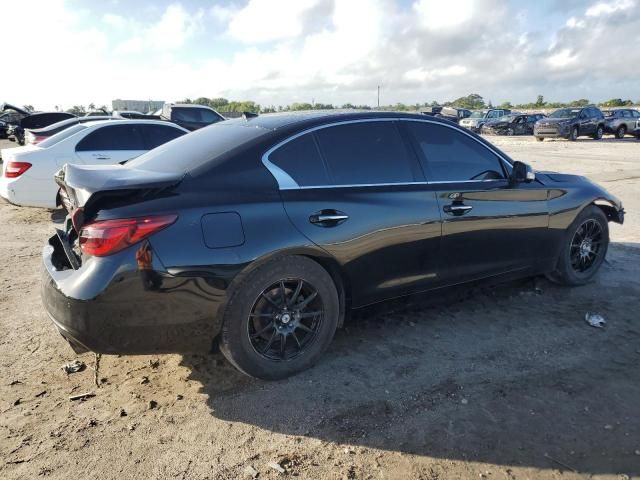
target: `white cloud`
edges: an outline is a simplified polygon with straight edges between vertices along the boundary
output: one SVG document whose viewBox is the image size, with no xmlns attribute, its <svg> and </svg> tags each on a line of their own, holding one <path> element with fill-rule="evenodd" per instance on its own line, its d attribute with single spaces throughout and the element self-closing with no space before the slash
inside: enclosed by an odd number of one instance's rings
<svg viewBox="0 0 640 480">
<path fill-rule="evenodd" d="M 38 108 L 50 108 L 55 104 L 107 103 L 114 98 L 151 98 L 172 101 L 187 97 L 220 96 L 236 99 L 252 99 L 266 105 L 316 100 L 325 103 L 375 103 L 377 86 L 382 85 L 382 104 L 452 99 L 475 91 L 495 103 L 531 101 L 539 94 L 552 101 L 584 97 L 595 101 L 615 97 L 637 97 L 640 87 L 637 66 L 640 62 L 640 50 L 629 48 L 621 55 L 607 55 L 602 45 L 628 45 L 640 30 L 639 0 L 594 3 L 577 9 L 553 11 L 562 26 L 552 31 L 544 13 L 522 13 L 525 7 L 496 0 L 459 0 L 454 7 L 430 0 L 415 0 L 409 4 L 396 0 L 287 0 L 277 1 L 251 0 L 242 6 L 227 2 L 205 10 L 186 6 L 178 1 L 163 9 L 152 6 L 135 16 L 128 5 L 98 15 L 63 0 L 22 0 L 21 8 L 3 9 L 3 34 L 9 38 L 21 38 L 21 51 L 40 51 L 43 44 L 51 54 L 36 58 L 26 54 L 12 59 L 10 69 L 18 74 L 3 75 L 3 101 L 32 104 Z M 30 35 L 24 35 L 24 25 L 29 25 Z"/>
<path fill-rule="evenodd" d="M 214 9 L 215 14 L 220 18 L 226 15 L 230 17 L 228 29 L 228 34 L 237 41 L 248 44 L 269 42 L 298 36 L 303 33 L 303 14 L 318 4 L 320 0 L 249 0 L 248 4 L 242 9 L 234 13 L 220 8 Z"/>
</svg>

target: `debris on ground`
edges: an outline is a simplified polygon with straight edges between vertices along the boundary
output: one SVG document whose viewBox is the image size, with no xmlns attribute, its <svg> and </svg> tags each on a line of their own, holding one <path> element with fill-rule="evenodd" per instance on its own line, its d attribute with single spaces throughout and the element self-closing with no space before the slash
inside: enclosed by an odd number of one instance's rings
<svg viewBox="0 0 640 480">
<path fill-rule="evenodd" d="M 141 379 L 140 384 L 148 384 L 149 382 L 149 378 L 147 376 L 143 376 Z"/>
<path fill-rule="evenodd" d="M 252 478 L 256 478 L 257 477 L 259 473 L 253 466 L 249 465 L 245 467 L 244 470 L 245 475 L 246 475 Z"/>
<path fill-rule="evenodd" d="M 83 362 L 79 360 L 75 360 L 73 361 L 68 363 L 62 366 L 62 368 L 65 373 L 69 375 L 69 374 L 76 373 L 82 371 L 86 368 L 86 364 Z"/>
<path fill-rule="evenodd" d="M 597 328 L 604 328 L 606 322 L 605 318 L 601 315 L 597 313 L 589 312 L 588 311 L 585 315 L 585 321 L 591 326 Z"/>
<path fill-rule="evenodd" d="M 94 384 L 95 384 L 97 388 L 100 388 L 99 375 L 99 371 L 101 358 L 101 354 L 96 353 L 95 356 L 94 380 Z"/>
<path fill-rule="evenodd" d="M 148 409 L 150 410 L 155 409 L 159 406 L 158 405 L 157 401 L 153 400 L 150 400 L 148 404 Z"/>
<path fill-rule="evenodd" d="M 279 463 L 273 462 L 271 462 L 267 465 L 271 468 L 282 474 L 286 473 L 286 471 Z"/>
<path fill-rule="evenodd" d="M 155 369 L 159 367 L 160 363 L 161 362 L 157 359 L 150 359 L 149 362 L 149 366 L 153 369 Z"/>
<path fill-rule="evenodd" d="M 47 390 L 45 390 L 41 391 L 42 392 L 36 394 L 35 397 L 38 398 L 43 396 L 47 394 Z"/>
<path fill-rule="evenodd" d="M 128 415 L 126 411 L 122 408 L 121 407 L 119 414 L 120 417 L 126 417 Z"/>
<path fill-rule="evenodd" d="M 96 395 L 96 394 L 91 392 L 87 392 L 82 394 L 70 396 L 69 399 L 71 401 L 76 401 L 78 400 L 83 401 L 89 398 L 97 396 Z"/>
<path fill-rule="evenodd" d="M 20 405 L 22 399 L 20 398 L 16 399 L 13 403 L 13 406 L 16 406 Z"/>
</svg>

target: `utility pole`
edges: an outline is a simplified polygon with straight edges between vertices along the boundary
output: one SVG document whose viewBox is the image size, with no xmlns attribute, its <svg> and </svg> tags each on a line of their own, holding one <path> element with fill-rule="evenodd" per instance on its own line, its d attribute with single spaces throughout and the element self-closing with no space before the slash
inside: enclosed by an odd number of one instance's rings
<svg viewBox="0 0 640 480">
<path fill-rule="evenodd" d="M 379 109 L 380 105 L 380 85 L 378 85 L 377 88 L 377 106 Z"/>
</svg>

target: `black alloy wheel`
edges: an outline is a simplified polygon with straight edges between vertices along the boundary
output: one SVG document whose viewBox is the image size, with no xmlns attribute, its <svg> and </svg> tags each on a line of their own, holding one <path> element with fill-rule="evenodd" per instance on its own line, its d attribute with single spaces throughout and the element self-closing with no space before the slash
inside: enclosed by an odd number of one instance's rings
<svg viewBox="0 0 640 480">
<path fill-rule="evenodd" d="M 314 365 L 331 342 L 341 318 L 340 298 L 336 284 L 325 268 L 312 259 L 303 256 L 294 255 L 274 258 L 239 278 L 238 283 L 230 288 L 230 297 L 223 313 L 223 326 L 218 342 L 222 352 L 230 363 L 247 375 L 267 380 L 276 380 L 294 375 Z"/>
<path fill-rule="evenodd" d="M 571 265 L 574 271 L 580 273 L 584 273 L 594 266 L 600 254 L 603 241 L 603 230 L 599 223 L 594 219 L 588 219 L 581 224 L 576 231 L 572 240 L 570 250 L 570 255 Z"/>
<path fill-rule="evenodd" d="M 623 125 L 621 125 L 616 131 L 616 138 L 618 139 L 622 139 L 625 137 L 626 131 L 626 127 Z"/>
<path fill-rule="evenodd" d="M 316 288 L 304 280 L 295 278 L 281 280 L 267 287 L 259 296 L 254 303 L 247 324 L 247 332 L 252 346 L 258 354 L 269 360 L 285 361 L 293 359 L 304 352 L 314 341 L 321 326 L 324 315 L 324 306 L 323 301 Z"/>
<path fill-rule="evenodd" d="M 574 286 L 587 284 L 596 275 L 605 258 L 608 249 L 609 241 L 608 219 L 602 210 L 597 205 L 590 205 L 581 212 L 567 230 L 565 236 L 564 244 L 555 271 L 547 273 L 547 278 L 557 283 Z"/>
</svg>

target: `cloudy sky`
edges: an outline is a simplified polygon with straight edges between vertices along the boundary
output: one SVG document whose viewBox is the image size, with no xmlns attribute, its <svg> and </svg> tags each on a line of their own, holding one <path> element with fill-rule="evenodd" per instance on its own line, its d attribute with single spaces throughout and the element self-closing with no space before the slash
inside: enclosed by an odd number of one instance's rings
<svg viewBox="0 0 640 480">
<path fill-rule="evenodd" d="M 492 103 L 533 101 L 539 93 L 552 102 L 586 97 L 594 102 L 616 97 L 640 99 L 640 0 L 537 0 L 533 2 L 489 0 L 35 0 L 1 1 L 3 54 L 0 82 L 0 100 L 48 109 L 57 104 L 67 108 L 75 104 L 110 104 L 112 98 L 174 100 L 204 96 L 254 100 L 266 106 L 302 102 L 376 104 L 376 88 L 381 84 L 381 104 L 442 101 L 477 92 Z"/>
</svg>

